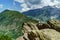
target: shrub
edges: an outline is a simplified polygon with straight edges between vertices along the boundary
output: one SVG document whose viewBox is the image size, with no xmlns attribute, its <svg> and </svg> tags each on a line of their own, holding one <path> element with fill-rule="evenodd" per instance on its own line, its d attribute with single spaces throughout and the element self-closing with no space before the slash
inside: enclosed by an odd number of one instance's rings
<svg viewBox="0 0 60 40">
<path fill-rule="evenodd" d="M 12 38 L 7 35 L 1 35 L 0 38 L 0 40 L 12 40 Z"/>
</svg>

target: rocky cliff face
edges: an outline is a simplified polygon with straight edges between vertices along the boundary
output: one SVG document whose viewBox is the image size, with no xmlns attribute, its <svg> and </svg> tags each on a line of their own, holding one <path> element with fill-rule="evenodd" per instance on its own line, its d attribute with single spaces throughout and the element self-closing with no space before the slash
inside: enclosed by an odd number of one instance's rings
<svg viewBox="0 0 60 40">
<path fill-rule="evenodd" d="M 22 30 L 24 34 L 24 35 L 16 39 L 17 40 L 60 40 L 60 21 L 58 20 L 49 20 L 51 21 L 47 21 L 47 23 L 34 23 L 30 22 L 26 23 L 23 24 L 23 30 Z"/>
</svg>

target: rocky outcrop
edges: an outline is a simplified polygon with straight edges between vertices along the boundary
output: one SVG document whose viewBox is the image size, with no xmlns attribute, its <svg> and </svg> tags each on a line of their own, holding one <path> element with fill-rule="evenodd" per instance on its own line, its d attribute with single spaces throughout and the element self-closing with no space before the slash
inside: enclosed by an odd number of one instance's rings
<svg viewBox="0 0 60 40">
<path fill-rule="evenodd" d="M 36 27 L 36 23 L 28 22 L 29 23 L 24 23 L 23 28 L 23 33 L 26 33 L 30 31 L 31 30 L 39 30 L 37 26 Z"/>
<path fill-rule="evenodd" d="M 52 27 L 48 24 L 43 23 L 42 25 L 42 23 L 38 23 L 37 25 L 36 23 L 36 26 L 39 30 L 49 28 L 50 28 Z"/>
<path fill-rule="evenodd" d="M 55 30 L 51 29 L 43 29 L 41 30 L 32 30 L 28 33 L 25 33 L 23 37 L 18 38 L 17 40 L 19 39 L 20 40 L 60 40 L 60 33 Z"/>
<path fill-rule="evenodd" d="M 41 23 L 37 23 L 27 22 L 29 23 L 24 23 L 23 28 L 24 34 L 26 31 L 26 33 L 30 30 L 39 30 L 49 28 L 51 28 L 49 24 Z"/>
<path fill-rule="evenodd" d="M 60 21 L 58 20 L 51 20 L 46 22 L 50 25 L 51 28 L 56 30 L 60 32 Z"/>
<path fill-rule="evenodd" d="M 60 33 L 52 29 L 44 29 L 40 31 L 39 34 L 41 39 L 44 40 L 60 40 Z"/>
<path fill-rule="evenodd" d="M 59 24 L 60 21 L 56 20 L 49 20 L 51 21 L 47 21 L 47 23 L 34 23 L 30 22 L 26 23 L 23 24 L 23 30 L 22 30 L 24 34 L 24 35 L 16 39 L 17 40 L 60 40 L 60 22 Z"/>
</svg>

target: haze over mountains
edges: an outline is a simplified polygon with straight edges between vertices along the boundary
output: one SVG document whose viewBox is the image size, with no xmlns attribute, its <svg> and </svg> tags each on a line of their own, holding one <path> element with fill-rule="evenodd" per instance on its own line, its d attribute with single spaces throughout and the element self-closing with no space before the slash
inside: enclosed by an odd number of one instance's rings
<svg viewBox="0 0 60 40">
<path fill-rule="evenodd" d="M 44 22 L 44 20 L 55 19 L 60 19 L 60 8 L 53 7 L 49 6 L 45 6 L 45 7 L 37 9 L 35 9 L 24 12 L 22 13 L 28 16 L 31 16 L 37 19 L 43 20 Z"/>
</svg>

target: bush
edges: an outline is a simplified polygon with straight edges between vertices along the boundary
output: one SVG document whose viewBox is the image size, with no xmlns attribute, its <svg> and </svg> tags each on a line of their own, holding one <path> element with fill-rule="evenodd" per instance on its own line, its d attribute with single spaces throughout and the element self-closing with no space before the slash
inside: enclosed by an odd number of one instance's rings
<svg viewBox="0 0 60 40">
<path fill-rule="evenodd" d="M 0 38 L 0 40 L 12 40 L 12 38 L 6 35 L 1 35 Z"/>
</svg>

